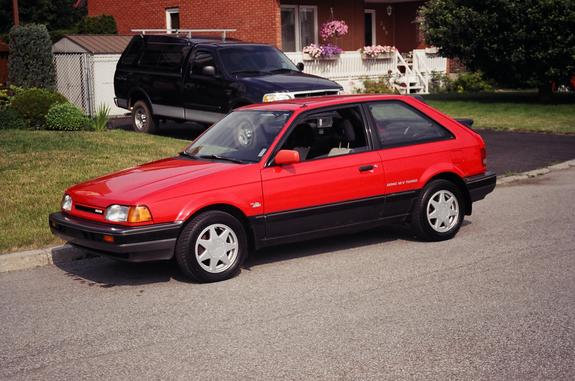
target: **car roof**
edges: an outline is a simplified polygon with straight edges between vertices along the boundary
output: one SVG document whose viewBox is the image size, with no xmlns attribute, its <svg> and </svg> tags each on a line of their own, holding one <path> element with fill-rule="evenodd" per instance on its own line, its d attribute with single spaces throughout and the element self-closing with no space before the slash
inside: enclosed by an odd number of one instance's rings
<svg viewBox="0 0 575 381">
<path fill-rule="evenodd" d="M 375 95 L 371 94 L 367 95 L 363 94 L 357 95 L 340 95 L 326 96 L 310 97 L 287 100 L 256 104 L 245 106 L 238 109 L 241 110 L 254 110 L 277 111 L 292 111 L 302 109 L 311 109 L 334 106 L 345 104 L 359 103 L 382 100 L 405 100 L 406 98 L 413 99 L 413 97 L 408 95 Z"/>
<path fill-rule="evenodd" d="M 177 35 L 173 36 L 167 35 L 144 35 L 145 40 L 150 43 L 157 43 L 172 44 L 185 45 L 208 44 L 215 46 L 231 46 L 235 45 L 246 46 L 246 45 L 253 46 L 271 46 L 271 45 L 255 43 L 246 42 L 232 38 L 228 38 L 224 41 L 219 38 L 212 36 L 208 36 L 198 35 L 190 38 L 182 35 Z"/>
</svg>

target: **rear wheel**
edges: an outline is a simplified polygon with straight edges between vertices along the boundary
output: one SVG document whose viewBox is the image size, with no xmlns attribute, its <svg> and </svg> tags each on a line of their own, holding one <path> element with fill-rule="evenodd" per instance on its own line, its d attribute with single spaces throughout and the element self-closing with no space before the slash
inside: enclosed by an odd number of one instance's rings
<svg viewBox="0 0 575 381">
<path fill-rule="evenodd" d="M 148 133 L 152 133 L 156 131 L 158 122 L 153 116 L 150 108 L 146 102 L 139 100 L 141 101 L 136 101 L 132 109 L 132 122 L 133 130 L 137 132 Z"/>
<path fill-rule="evenodd" d="M 457 186 L 451 182 L 446 180 L 439 179 L 431 182 L 424 188 L 417 201 L 412 212 L 412 225 L 418 237 L 424 240 L 431 241 L 438 241 L 450 239 L 457 233 L 461 226 L 464 215 L 464 204 L 461 192 Z"/>
<path fill-rule="evenodd" d="M 229 214 L 221 211 L 207 211 L 197 216 L 187 224 L 181 233 L 177 243 L 175 257 L 182 272 L 191 279 L 201 282 L 214 282 L 224 280 L 232 277 L 238 273 L 241 265 L 247 254 L 247 240 L 243 226 L 236 218 Z"/>
</svg>

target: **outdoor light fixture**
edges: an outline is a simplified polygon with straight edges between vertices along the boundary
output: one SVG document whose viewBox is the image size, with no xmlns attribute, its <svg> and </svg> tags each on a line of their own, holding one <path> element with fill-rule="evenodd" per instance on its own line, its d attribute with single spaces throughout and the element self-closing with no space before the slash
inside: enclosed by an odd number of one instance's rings
<svg viewBox="0 0 575 381">
<path fill-rule="evenodd" d="M 389 16 L 393 15 L 392 14 L 393 7 L 390 5 L 388 5 L 386 11 L 387 9 L 387 15 Z"/>
</svg>

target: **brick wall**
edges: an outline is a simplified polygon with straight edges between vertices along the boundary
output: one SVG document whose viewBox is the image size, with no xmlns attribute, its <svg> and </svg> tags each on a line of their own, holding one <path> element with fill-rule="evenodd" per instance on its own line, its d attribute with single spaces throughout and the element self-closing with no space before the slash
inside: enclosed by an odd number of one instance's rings
<svg viewBox="0 0 575 381">
<path fill-rule="evenodd" d="M 235 33 L 228 35 L 242 40 L 280 45 L 281 41 L 279 0 L 242 0 L 241 2 L 229 0 L 218 0 L 209 2 L 202 0 L 158 0 L 136 1 L 101 0 L 88 0 L 88 11 L 89 15 L 109 14 L 115 17 L 119 34 L 130 34 L 132 29 L 160 29 L 166 27 L 165 9 L 178 7 L 180 10 L 180 29 L 201 29 L 205 28 L 214 29 L 238 29 Z"/>
</svg>

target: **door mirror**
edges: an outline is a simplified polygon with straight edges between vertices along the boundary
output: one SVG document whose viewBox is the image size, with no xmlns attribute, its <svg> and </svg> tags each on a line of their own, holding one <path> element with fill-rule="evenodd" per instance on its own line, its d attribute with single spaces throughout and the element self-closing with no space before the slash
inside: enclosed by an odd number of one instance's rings
<svg viewBox="0 0 575 381">
<path fill-rule="evenodd" d="M 302 62 L 298 62 L 300 63 L 297 63 L 296 67 L 297 67 L 299 71 L 303 71 L 304 69 L 304 63 Z"/>
<path fill-rule="evenodd" d="M 280 165 L 286 165 L 293 164 L 299 162 L 300 162 L 300 156 L 298 151 L 292 150 L 279 150 L 275 157 L 275 164 Z"/>
<path fill-rule="evenodd" d="M 215 76 L 216 71 L 214 66 L 205 66 L 202 70 L 202 74 L 208 76 Z"/>
</svg>

